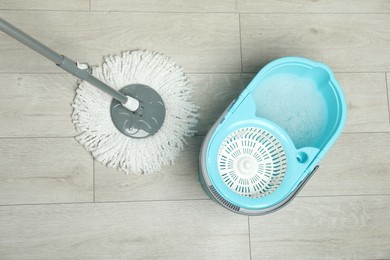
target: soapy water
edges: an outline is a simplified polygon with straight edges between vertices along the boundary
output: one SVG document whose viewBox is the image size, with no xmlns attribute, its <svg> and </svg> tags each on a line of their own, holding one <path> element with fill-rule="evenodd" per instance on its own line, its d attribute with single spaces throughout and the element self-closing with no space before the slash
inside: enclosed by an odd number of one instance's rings
<svg viewBox="0 0 390 260">
<path fill-rule="evenodd" d="M 328 116 L 328 110 L 324 99 L 314 82 L 309 79 L 301 78 L 294 75 L 286 74 L 272 77 L 262 82 L 252 93 L 256 103 L 256 115 L 267 119 L 275 123 L 286 131 L 298 149 L 307 146 L 315 146 L 321 138 L 326 128 Z"/>
</svg>

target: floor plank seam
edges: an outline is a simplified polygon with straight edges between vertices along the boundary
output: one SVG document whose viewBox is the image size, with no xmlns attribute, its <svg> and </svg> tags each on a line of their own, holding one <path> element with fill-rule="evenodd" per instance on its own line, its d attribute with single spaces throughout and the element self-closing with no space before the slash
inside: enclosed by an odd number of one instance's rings
<svg viewBox="0 0 390 260">
<path fill-rule="evenodd" d="M 0 136 L 0 140 L 4 140 L 23 139 L 73 139 L 76 137 L 74 136 Z M 389 131 L 381 131 L 359 132 L 345 131 L 342 133 L 348 135 L 355 134 L 388 134 L 390 133 L 390 129 Z M 197 137 L 201 138 L 206 136 L 207 132 L 207 130 L 205 134 L 196 134 L 192 137 Z"/>
<path fill-rule="evenodd" d="M 97 201 L 93 202 L 89 201 L 81 202 L 71 202 L 47 203 L 15 204 L 4 204 L 0 205 L 0 207 L 8 207 L 29 206 L 43 206 L 48 205 L 46 206 L 55 205 L 70 205 L 93 204 L 104 204 L 127 203 L 141 203 L 164 202 L 180 202 L 203 201 L 212 201 L 208 197 L 203 199 L 180 199 L 158 200 L 144 200 L 114 201 Z M 390 196 L 390 194 L 357 194 L 355 195 L 333 195 L 311 196 L 297 196 L 296 199 L 305 198 L 321 198 L 344 197 L 373 197 Z"/>
<path fill-rule="evenodd" d="M 242 45 L 242 41 L 241 26 L 241 15 L 239 12 L 238 16 L 239 28 L 239 35 L 240 51 L 240 57 L 241 65 L 240 63 L 241 69 L 241 73 L 243 73 L 243 58 Z"/>
<path fill-rule="evenodd" d="M 206 14 L 204 15 L 209 14 L 236 14 L 239 12 L 233 11 L 206 11 L 208 12 L 200 11 L 139 11 L 131 10 L 133 11 L 119 10 L 92 10 L 90 11 L 86 11 L 84 12 L 99 13 L 139 13 L 144 14 L 142 13 L 157 14 Z"/>
<path fill-rule="evenodd" d="M 14 75 L 12 74 L 29 75 L 70 75 L 69 73 L 65 72 L 13 72 L 15 71 L 8 72 L 4 71 L 0 71 L 0 74 L 7 74 Z"/>
<path fill-rule="evenodd" d="M 330 195 L 332 194 L 324 195 L 297 195 L 296 198 L 318 198 L 343 197 L 366 197 L 383 196 L 390 196 L 390 193 L 384 193 L 382 194 L 340 194 Z"/>
<path fill-rule="evenodd" d="M 0 9 L 0 11 L 7 11 L 24 12 L 58 12 L 89 12 L 89 10 L 87 9 L 83 10 L 79 9 L 72 10 L 62 9 Z"/>
<path fill-rule="evenodd" d="M 382 74 L 387 72 L 386 70 L 384 71 L 342 71 L 332 70 L 334 74 L 363 74 L 378 73 Z M 241 73 L 246 74 L 254 74 L 258 73 L 261 68 L 265 66 L 264 64 L 258 71 L 244 71 Z M 317 60 L 318 62 L 322 62 L 321 60 Z"/>
<path fill-rule="evenodd" d="M 373 12 L 365 13 L 361 12 L 357 13 L 351 12 L 305 12 L 307 13 L 299 12 L 250 12 L 240 11 L 240 13 L 244 14 L 253 15 L 257 15 L 255 14 L 262 15 L 308 15 L 371 15 L 386 14 L 390 14 L 390 12 Z"/>
<path fill-rule="evenodd" d="M 213 72 L 206 71 L 204 72 L 185 72 L 186 75 L 241 75 L 239 74 L 248 75 L 252 75 L 254 76 L 259 71 L 251 72 L 240 71 L 234 72 L 223 72 L 219 71 Z M 31 72 L 19 71 L 21 72 L 13 71 L 8 72 L 6 71 L 0 71 L 0 74 L 9 75 L 40 75 L 70 75 L 69 73 L 63 72 Z M 356 72 L 350 71 L 334 71 L 334 74 L 362 74 L 375 73 L 382 74 L 387 72 L 385 71 L 360 71 Z M 76 77 L 75 80 L 77 80 Z"/>
<path fill-rule="evenodd" d="M 342 135 L 343 134 L 348 134 L 346 135 L 357 134 L 388 134 L 390 133 L 390 129 L 389 131 L 377 131 L 373 132 L 375 131 L 365 132 L 357 132 L 347 131 L 343 131 Z M 204 137 L 207 135 L 205 134 L 195 134 L 194 137 Z"/>
<path fill-rule="evenodd" d="M 250 216 L 247 216 L 248 224 L 248 228 L 249 244 L 249 254 L 250 258 L 249 259 L 251 260 L 252 259 L 252 255 L 251 242 L 251 237 L 250 222 Z"/>
<path fill-rule="evenodd" d="M 347 135 L 352 134 L 386 134 L 390 133 L 390 129 L 389 131 L 377 131 L 373 132 L 375 131 L 365 132 L 361 132 L 355 131 L 357 132 L 351 131 L 343 131 L 342 134 L 349 134 Z"/>
<path fill-rule="evenodd" d="M 96 191 L 95 184 L 95 161 L 92 157 L 93 176 L 93 200 L 94 204 L 96 201 L 95 199 L 96 197 L 95 189 Z"/>
<path fill-rule="evenodd" d="M 390 106 L 389 95 L 389 91 L 388 87 L 389 89 L 388 83 L 387 72 L 385 72 L 385 78 L 386 90 L 387 100 L 388 108 L 388 112 L 389 126 L 390 124 Z"/>
<path fill-rule="evenodd" d="M 13 136 L 0 136 L 0 140 L 5 140 L 22 139 L 73 139 L 76 137 L 74 136 Z"/>
<path fill-rule="evenodd" d="M 89 201 L 81 202 L 70 202 L 48 203 L 44 203 L 16 204 L 4 204 L 0 205 L 0 209 L 2 207 L 9 207 L 30 206 L 37 206 L 64 205 L 73 205 L 94 204 L 109 204 L 122 203 L 120 204 L 127 203 L 142 203 L 163 202 L 177 202 L 198 201 L 211 201 L 211 199 L 206 198 L 204 199 L 183 199 L 163 200 L 143 200 L 123 201 L 97 201 L 93 202 Z"/>
<path fill-rule="evenodd" d="M 256 74 L 254 73 L 248 72 L 250 73 L 238 71 L 232 71 L 228 72 L 224 71 L 199 71 L 195 72 L 189 71 L 185 71 L 186 76 L 187 75 L 227 75 L 248 74 Z M 0 71 L 0 75 L 3 74 L 8 75 L 6 74 L 15 75 L 19 75 L 17 74 L 24 75 L 70 75 L 69 73 L 65 72 L 52 72 L 48 71 L 36 72 L 16 71 Z M 98 66 L 102 64 L 100 63 L 92 64 L 87 62 L 85 62 L 91 66 Z M 118 54 L 125 50 L 120 50 L 116 53 L 111 53 L 114 54 Z M 135 50 L 138 48 L 135 48 L 131 50 Z M 104 56 L 104 54 L 102 54 L 100 57 Z M 361 73 L 365 73 L 367 72 L 363 72 Z"/>
<path fill-rule="evenodd" d="M 81 10 L 79 9 L 77 10 L 55 9 L 0 9 L 0 11 L 5 11 L 26 12 L 75 12 L 96 13 L 136 13 L 163 14 L 215 14 L 236 14 L 239 12 L 233 11 L 206 11 L 208 12 L 200 11 L 142 11 L 128 10 L 130 11 L 122 10 L 87 10 L 89 9 Z"/>
<path fill-rule="evenodd" d="M 233 11 L 153 11 L 121 10 L 101 10 L 77 9 L 72 10 L 70 9 L 30 9 L 2 8 L 0 11 L 7 11 L 24 12 L 28 11 L 37 12 L 75 12 L 108 13 L 151 13 L 174 14 L 235 14 L 240 13 L 246 15 L 383 15 L 390 14 L 390 12 L 257 12 Z"/>
<path fill-rule="evenodd" d="M 363 71 L 365 72 L 359 71 L 339 71 L 341 72 L 334 71 L 335 74 L 372 74 L 377 73 L 379 74 L 386 73 L 386 71 Z"/>
<path fill-rule="evenodd" d="M 0 137 L 0 140 L 7 140 L 26 139 L 73 139 L 76 137 L 74 136 L 60 136 L 56 137 L 48 136 L 15 136 L 17 137 L 9 136 L 2 136 L 4 137 Z M 389 134 L 390 132 L 390 130 L 386 132 L 343 132 L 343 134 L 350 135 L 355 134 L 359 135 L 372 134 Z M 204 138 L 207 135 L 205 134 L 195 134 L 194 137 Z"/>
</svg>

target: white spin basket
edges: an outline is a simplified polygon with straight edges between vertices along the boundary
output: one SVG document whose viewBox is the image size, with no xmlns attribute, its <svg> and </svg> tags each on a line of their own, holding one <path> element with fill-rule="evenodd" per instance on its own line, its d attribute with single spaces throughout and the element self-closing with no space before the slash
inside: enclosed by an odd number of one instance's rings
<svg viewBox="0 0 390 260">
<path fill-rule="evenodd" d="M 220 147 L 218 155 L 218 168 L 220 176 L 226 185 L 234 192 L 240 195 L 255 198 L 266 196 L 278 188 L 283 179 L 287 169 L 287 160 L 285 151 L 281 143 L 270 133 L 260 128 L 250 127 L 252 128 L 242 128 L 235 131 L 226 137 Z"/>
</svg>

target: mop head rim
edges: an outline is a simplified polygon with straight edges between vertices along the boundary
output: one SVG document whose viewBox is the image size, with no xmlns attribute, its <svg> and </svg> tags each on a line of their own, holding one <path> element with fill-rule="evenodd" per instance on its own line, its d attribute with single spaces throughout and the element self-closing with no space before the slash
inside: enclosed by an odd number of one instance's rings
<svg viewBox="0 0 390 260">
<path fill-rule="evenodd" d="M 166 165 L 172 165 L 179 154 L 183 149 L 187 139 L 195 134 L 195 127 L 198 116 L 198 108 L 191 100 L 193 92 L 192 85 L 184 73 L 183 68 L 175 63 L 173 59 L 159 52 L 139 49 L 130 51 L 125 51 L 118 55 L 104 55 L 102 65 L 92 67 L 92 74 L 115 89 L 119 89 L 130 84 L 143 84 L 151 87 L 161 95 L 166 108 L 166 118 L 160 130 L 152 136 L 142 139 L 136 139 L 126 136 L 117 129 L 111 120 L 110 111 L 111 97 L 84 81 L 79 81 L 74 100 L 72 104 L 73 108 L 72 120 L 77 132 L 75 138 L 85 149 L 91 153 L 95 160 L 106 166 L 119 169 L 127 174 L 146 174 L 155 173 Z"/>
</svg>

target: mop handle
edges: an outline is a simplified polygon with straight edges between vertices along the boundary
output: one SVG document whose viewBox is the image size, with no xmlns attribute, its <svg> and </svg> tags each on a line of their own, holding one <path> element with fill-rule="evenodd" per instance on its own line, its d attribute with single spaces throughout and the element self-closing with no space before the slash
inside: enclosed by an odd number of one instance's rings
<svg viewBox="0 0 390 260">
<path fill-rule="evenodd" d="M 85 69 L 80 69 L 75 62 L 65 56 L 59 54 L 49 48 L 43 44 L 22 31 L 17 28 L 0 17 L 0 30 L 22 43 L 28 47 L 34 50 L 48 59 L 54 62 L 56 65 L 80 79 L 88 82 L 98 88 L 123 104 L 124 104 L 128 101 L 128 97 L 119 92 L 93 76 Z"/>
</svg>

